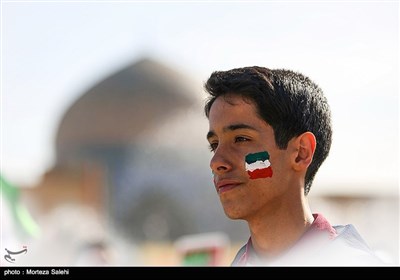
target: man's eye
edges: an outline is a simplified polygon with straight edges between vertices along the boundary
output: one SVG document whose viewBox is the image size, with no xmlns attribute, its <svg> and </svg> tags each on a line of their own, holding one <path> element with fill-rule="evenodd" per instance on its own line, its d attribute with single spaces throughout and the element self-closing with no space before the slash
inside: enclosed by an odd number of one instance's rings
<svg viewBox="0 0 400 280">
<path fill-rule="evenodd" d="M 235 143 L 238 142 L 242 142 L 249 141 L 249 139 L 248 138 L 239 136 L 240 137 L 236 137 L 235 139 Z"/>
<path fill-rule="evenodd" d="M 218 143 L 210 143 L 209 147 L 210 151 L 214 152 L 216 149 L 218 145 Z"/>
</svg>

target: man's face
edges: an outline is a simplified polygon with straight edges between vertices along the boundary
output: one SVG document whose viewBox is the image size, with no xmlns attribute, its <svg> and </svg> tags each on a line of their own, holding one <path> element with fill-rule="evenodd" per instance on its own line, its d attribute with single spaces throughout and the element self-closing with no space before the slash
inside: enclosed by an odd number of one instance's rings
<svg viewBox="0 0 400 280">
<path fill-rule="evenodd" d="M 233 219 L 243 219 L 247 220 L 258 215 L 270 214 L 284 202 L 284 198 L 288 196 L 288 188 L 291 178 L 289 159 L 286 150 L 279 150 L 275 142 L 274 132 L 271 126 L 258 116 L 255 105 L 239 96 L 230 94 L 216 99 L 211 108 L 209 115 L 209 132 L 207 137 L 214 154 L 210 162 L 210 166 L 214 175 L 214 183 L 226 215 Z"/>
</svg>

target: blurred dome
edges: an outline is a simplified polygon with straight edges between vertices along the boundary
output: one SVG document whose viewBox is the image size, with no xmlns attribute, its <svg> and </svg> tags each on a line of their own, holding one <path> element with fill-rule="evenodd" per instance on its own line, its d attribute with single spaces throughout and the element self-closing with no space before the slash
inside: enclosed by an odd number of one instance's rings
<svg viewBox="0 0 400 280">
<path fill-rule="evenodd" d="M 99 146 L 126 146 L 133 142 L 143 131 L 154 128 L 159 121 L 164 119 L 176 110 L 190 106 L 194 101 L 197 94 L 188 84 L 188 79 L 159 63 L 149 59 L 143 59 L 132 64 L 98 83 L 80 97 L 67 111 L 61 121 L 56 137 L 56 146 L 57 164 L 79 157 L 80 152 L 88 147 Z"/>
</svg>

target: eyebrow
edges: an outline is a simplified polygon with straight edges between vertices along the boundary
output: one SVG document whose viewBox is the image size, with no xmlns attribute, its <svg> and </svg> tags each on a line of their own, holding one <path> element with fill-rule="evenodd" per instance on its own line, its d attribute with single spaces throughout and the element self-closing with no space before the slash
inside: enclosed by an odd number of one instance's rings
<svg viewBox="0 0 400 280">
<path fill-rule="evenodd" d="M 249 125 L 241 123 L 237 124 L 233 124 L 225 127 L 223 129 L 224 132 L 230 131 L 234 131 L 240 129 L 248 129 L 256 131 L 258 131 L 257 129 Z M 213 130 L 210 130 L 207 134 L 207 139 L 209 139 L 217 135 L 216 134 Z"/>
</svg>

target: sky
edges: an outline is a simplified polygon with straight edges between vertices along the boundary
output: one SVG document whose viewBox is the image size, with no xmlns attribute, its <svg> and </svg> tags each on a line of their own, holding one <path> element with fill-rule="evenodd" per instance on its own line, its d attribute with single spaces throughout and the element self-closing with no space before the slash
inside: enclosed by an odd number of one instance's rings
<svg viewBox="0 0 400 280">
<path fill-rule="evenodd" d="M 63 114 L 79 95 L 101 79 L 143 56 L 150 56 L 201 82 L 206 80 L 212 71 L 255 65 L 271 68 L 285 68 L 298 71 L 308 76 L 322 88 L 331 106 L 334 132 L 331 153 L 317 175 L 315 182 L 344 191 L 394 193 L 398 189 L 399 123 L 399 6 L 398 1 L 303 1 L 276 2 L 250 1 L 185 2 L 173 1 L 121 1 L 117 2 L 95 1 L 1 1 L 1 173 L 10 181 L 23 186 L 34 185 L 54 162 L 54 140 L 57 127 Z"/>
</svg>

